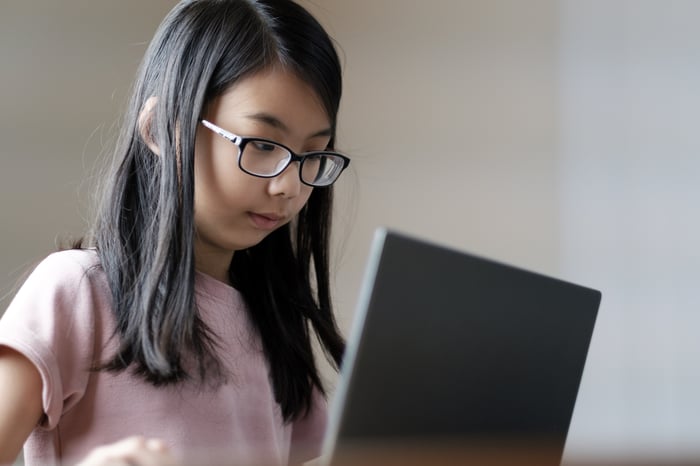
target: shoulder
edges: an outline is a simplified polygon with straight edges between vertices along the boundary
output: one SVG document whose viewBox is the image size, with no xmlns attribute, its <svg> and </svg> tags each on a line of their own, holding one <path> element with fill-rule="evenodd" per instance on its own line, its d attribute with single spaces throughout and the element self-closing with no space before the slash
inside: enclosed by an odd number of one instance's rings
<svg viewBox="0 0 700 466">
<path fill-rule="evenodd" d="M 74 276 L 81 275 L 93 270 L 100 265 L 99 258 L 95 249 L 72 249 L 52 253 L 40 262 L 33 273 L 55 274 L 59 276 Z"/>
<path fill-rule="evenodd" d="M 48 365 L 60 354 L 67 353 L 71 345 L 81 346 L 76 352 L 92 351 L 92 346 L 88 343 L 93 337 L 99 319 L 109 311 L 109 294 L 104 275 L 98 265 L 99 261 L 95 250 L 67 250 L 51 254 L 41 261 L 29 275 L 17 292 L 0 320 L 0 343 L 4 343 L 27 355 L 30 360 Z"/>
<path fill-rule="evenodd" d="M 43 387 L 42 404 L 48 420 L 45 425 L 51 428 L 56 425 L 65 408 L 82 395 L 90 375 L 89 369 L 94 361 L 99 347 L 102 343 L 100 331 L 109 309 L 109 296 L 97 254 L 94 250 L 66 250 L 49 255 L 39 263 L 24 282 L 0 320 L 0 345 L 10 347 L 24 356 L 36 367 L 42 379 Z"/>
<path fill-rule="evenodd" d="M 89 283 L 102 274 L 98 255 L 94 249 L 75 249 L 52 253 L 41 261 L 29 275 L 22 288 L 30 288 L 37 287 L 44 292 L 54 289 L 61 289 L 81 287 Z"/>
<path fill-rule="evenodd" d="M 92 308 L 96 297 L 108 295 L 106 280 L 99 263 L 99 259 L 95 250 L 89 249 L 82 250 L 67 250 L 54 253 L 43 259 L 28 276 L 19 289 L 7 310 L 5 315 L 12 315 L 13 312 L 25 315 L 29 314 L 66 313 L 74 315 L 83 310 L 87 311 Z"/>
</svg>

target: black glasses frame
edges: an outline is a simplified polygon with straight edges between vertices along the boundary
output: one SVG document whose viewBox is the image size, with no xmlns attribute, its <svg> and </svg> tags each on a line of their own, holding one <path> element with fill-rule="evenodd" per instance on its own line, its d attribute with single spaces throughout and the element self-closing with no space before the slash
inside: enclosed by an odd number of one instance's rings
<svg viewBox="0 0 700 466">
<path fill-rule="evenodd" d="M 300 162 L 299 171 L 299 179 L 303 184 L 314 187 L 324 187 L 332 185 L 340 176 L 344 170 L 348 167 L 350 160 L 347 156 L 333 151 L 314 151 L 298 154 L 286 146 L 273 140 L 256 137 L 247 137 L 239 136 L 224 129 L 205 119 L 201 120 L 202 125 L 228 140 L 238 147 L 237 166 L 244 172 L 252 176 L 263 178 L 274 178 L 284 172 L 291 163 L 296 162 Z M 260 142 L 272 144 L 281 148 L 288 152 L 290 156 L 286 163 L 274 174 L 264 175 L 248 171 L 242 166 L 241 161 L 243 152 L 247 144 L 252 142 Z M 303 171 L 302 167 L 305 160 L 321 155 L 328 155 L 339 158 L 343 161 L 343 165 L 335 178 L 330 182 L 323 184 L 313 184 L 304 180 L 302 176 Z"/>
</svg>

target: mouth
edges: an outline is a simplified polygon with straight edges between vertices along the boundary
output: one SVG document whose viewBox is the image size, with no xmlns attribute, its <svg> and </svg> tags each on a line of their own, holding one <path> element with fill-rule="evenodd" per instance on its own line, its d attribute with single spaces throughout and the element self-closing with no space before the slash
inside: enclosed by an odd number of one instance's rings
<svg viewBox="0 0 700 466">
<path fill-rule="evenodd" d="M 271 230 L 277 227 L 283 223 L 284 217 L 276 214 L 268 213 L 261 213 L 249 212 L 248 215 L 255 227 L 264 230 Z"/>
</svg>

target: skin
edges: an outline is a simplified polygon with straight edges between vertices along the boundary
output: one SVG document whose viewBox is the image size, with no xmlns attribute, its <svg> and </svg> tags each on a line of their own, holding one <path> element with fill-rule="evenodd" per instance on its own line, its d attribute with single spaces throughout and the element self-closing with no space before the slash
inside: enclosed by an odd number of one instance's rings
<svg viewBox="0 0 700 466">
<path fill-rule="evenodd" d="M 245 173 L 237 167 L 237 147 L 228 140 L 200 125 L 197 132 L 195 154 L 195 221 L 197 229 L 195 252 L 197 269 L 223 282 L 228 282 L 228 269 L 235 251 L 250 247 L 258 243 L 273 231 L 292 220 L 306 203 L 313 189 L 300 181 L 297 161 L 275 178 L 258 178 Z M 330 141 L 330 121 L 318 97 L 312 89 L 295 75 L 278 66 L 241 80 L 212 103 L 204 115 L 205 119 L 237 135 L 270 139 L 285 145 L 297 153 L 325 149 Z"/>
<path fill-rule="evenodd" d="M 300 182 L 297 163 L 292 164 L 276 178 L 257 178 L 242 172 L 237 165 L 237 149 L 231 142 L 200 125 L 197 131 L 195 154 L 195 222 L 197 230 L 195 245 L 196 269 L 223 282 L 228 282 L 228 268 L 235 252 L 255 245 L 276 229 L 291 221 L 308 201 L 313 188 Z M 240 136 L 266 138 L 283 144 L 298 153 L 325 149 L 330 141 L 330 120 L 314 90 L 290 71 L 278 67 L 255 74 L 240 81 L 210 104 L 203 117 L 217 125 Z M 15 460 L 28 436 L 42 417 L 42 380 L 34 365 L 25 357 L 16 351 L 0 346 L 0 385 L 3 389 L 0 398 L 0 464 L 10 464 Z M 79 465 L 90 466 L 121 464 L 168 465 L 176 463 L 161 441 L 133 437 L 94 449 Z M 154 100 L 150 98 L 143 111 L 149 113 Z"/>
<path fill-rule="evenodd" d="M 155 439 L 148 439 L 138 436 L 127 438 L 112 444 L 96 448 L 81 462 L 76 466 L 121 465 L 158 466 L 174 466 L 179 464 L 170 454 L 162 441 Z"/>
<path fill-rule="evenodd" d="M 43 385 L 39 374 L 34 365 L 26 358 L 19 353 L 6 347 L 0 347 L 0 387 L 3 387 L 0 399 L 0 464 L 11 464 L 17 457 L 25 440 L 38 422 L 42 414 L 41 392 Z"/>
</svg>

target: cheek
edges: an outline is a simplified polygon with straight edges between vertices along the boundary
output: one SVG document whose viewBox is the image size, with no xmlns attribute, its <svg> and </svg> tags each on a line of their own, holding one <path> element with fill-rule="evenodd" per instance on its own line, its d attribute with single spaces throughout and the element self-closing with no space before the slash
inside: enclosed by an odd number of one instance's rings
<svg viewBox="0 0 700 466">
<path fill-rule="evenodd" d="M 295 200 L 295 214 L 299 212 L 307 203 L 312 193 L 314 188 L 309 186 L 304 185 L 299 195 Z"/>
<path fill-rule="evenodd" d="M 218 140 L 212 143 L 205 137 L 203 142 L 196 143 L 195 162 L 195 202 L 200 204 L 205 203 L 212 204 L 225 203 L 227 199 L 240 198 L 241 192 L 245 193 L 247 190 L 248 176 L 238 169 L 234 146 L 218 144 Z"/>
<path fill-rule="evenodd" d="M 195 171 L 194 189 L 195 193 L 195 207 L 226 216 L 234 214 L 240 209 L 244 209 L 254 203 L 255 199 L 264 194 L 264 190 L 254 184 L 254 179 L 234 167 L 215 164 L 201 164 L 200 169 Z"/>
<path fill-rule="evenodd" d="M 207 204 L 212 199 L 221 198 L 224 194 L 222 191 L 225 185 L 222 182 L 220 173 L 216 163 L 212 159 L 209 154 L 203 153 L 196 154 L 195 163 L 194 183 L 195 199 L 195 203 L 201 207 L 203 204 Z"/>
</svg>

